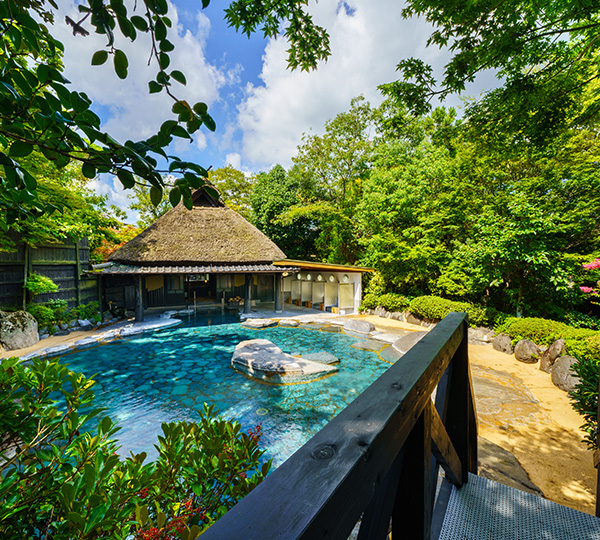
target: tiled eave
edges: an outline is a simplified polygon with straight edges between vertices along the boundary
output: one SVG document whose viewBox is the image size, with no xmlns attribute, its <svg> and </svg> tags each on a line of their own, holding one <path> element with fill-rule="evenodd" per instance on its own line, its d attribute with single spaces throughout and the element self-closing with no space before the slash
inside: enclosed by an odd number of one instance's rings
<svg viewBox="0 0 600 540">
<path fill-rule="evenodd" d="M 223 273 L 271 273 L 298 272 L 300 268 L 291 266 L 287 267 L 280 266 L 276 266 L 272 264 L 206 265 L 182 265 L 160 266 L 140 266 L 128 265 L 117 263 L 105 263 L 98 265 L 94 265 L 92 270 L 88 273 L 92 275 L 132 275 L 143 274 L 147 275 L 156 274 L 195 274 L 208 273 L 212 274 Z"/>
</svg>

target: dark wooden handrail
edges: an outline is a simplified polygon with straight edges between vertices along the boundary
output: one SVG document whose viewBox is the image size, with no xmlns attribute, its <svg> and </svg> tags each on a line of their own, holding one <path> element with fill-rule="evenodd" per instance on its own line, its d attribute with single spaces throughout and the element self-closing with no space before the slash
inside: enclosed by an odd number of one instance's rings
<svg viewBox="0 0 600 540">
<path fill-rule="evenodd" d="M 410 537 L 429 540 L 438 467 L 442 466 L 449 481 L 459 487 L 468 480 L 468 472 L 477 473 L 477 425 L 468 363 L 466 314 L 451 313 L 319 432 L 280 466 L 261 484 L 202 535 L 203 540 L 219 539 L 236 540 L 290 540 L 347 539 L 360 518 L 359 540 L 386 538 L 391 525 L 393 537 L 398 538 L 410 528 Z M 435 406 L 431 400 L 435 390 Z"/>
</svg>

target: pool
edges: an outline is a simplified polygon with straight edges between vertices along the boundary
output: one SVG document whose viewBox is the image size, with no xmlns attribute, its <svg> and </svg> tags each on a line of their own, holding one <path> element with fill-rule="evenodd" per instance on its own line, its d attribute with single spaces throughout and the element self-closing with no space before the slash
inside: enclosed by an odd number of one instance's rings
<svg viewBox="0 0 600 540">
<path fill-rule="evenodd" d="M 273 458 L 274 465 L 280 464 L 317 432 L 390 366 L 374 351 L 362 350 L 352 346 L 363 339 L 336 332 L 333 326 L 303 325 L 297 328 L 277 327 L 258 329 L 243 328 L 235 315 L 219 313 L 185 319 L 182 325 L 126 339 L 121 339 L 91 348 L 62 355 L 62 359 L 70 368 L 96 379 L 96 405 L 107 409 L 106 413 L 123 428 L 117 433 L 121 456 L 144 451 L 152 458 L 156 456 L 155 444 L 163 422 L 198 419 L 194 408 L 201 408 L 204 402 L 213 403 L 223 416 L 238 420 L 246 430 L 262 422 L 263 429 L 262 446 L 266 448 L 265 458 Z M 272 385 L 256 381 L 230 368 L 230 359 L 235 347 L 240 341 L 255 338 L 268 339 L 290 354 L 296 355 L 326 350 L 339 358 L 338 372 L 309 383 Z"/>
</svg>

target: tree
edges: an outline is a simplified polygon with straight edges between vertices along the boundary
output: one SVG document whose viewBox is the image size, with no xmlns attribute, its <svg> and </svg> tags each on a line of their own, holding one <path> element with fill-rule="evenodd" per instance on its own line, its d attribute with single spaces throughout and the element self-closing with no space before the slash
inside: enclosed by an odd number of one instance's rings
<svg viewBox="0 0 600 540">
<path fill-rule="evenodd" d="M 223 201 L 231 208 L 250 221 L 252 211 L 250 203 L 250 199 L 253 188 L 253 177 L 248 177 L 242 172 L 234 168 L 230 164 L 224 168 L 209 170 L 208 180 L 220 191 Z"/>
<path fill-rule="evenodd" d="M 362 96 L 352 99 L 349 111 L 340 114 L 325 123 L 325 132 L 323 136 L 305 135 L 296 155 L 293 159 L 294 165 L 289 174 L 294 176 L 300 186 L 301 201 L 289 209 L 282 218 L 285 223 L 305 217 L 319 223 L 320 233 L 316 245 L 319 258 L 335 263 L 354 263 L 357 258 L 358 247 L 354 229 L 354 217 L 355 209 L 362 195 L 362 180 L 368 174 L 370 153 L 372 147 L 371 134 L 373 127 L 373 113 L 368 102 Z"/>
<path fill-rule="evenodd" d="M 175 48 L 169 38 L 168 0 L 144 0 L 130 7 L 121 0 L 90 0 L 80 5 L 81 20 L 65 19 L 79 39 L 84 39 L 90 30 L 106 36 L 107 48 L 96 51 L 91 60 L 93 65 L 103 64 L 111 58 L 118 78 L 127 78 L 129 61 L 119 45 L 125 38 L 134 41 L 141 32 L 151 36 L 150 56 L 157 69 L 156 78 L 149 82 L 149 93 L 165 92 L 172 98 L 174 118 L 163 123 L 158 133 L 145 140 L 119 142 L 105 132 L 88 96 L 71 88 L 70 83 L 62 74 L 62 45 L 51 33 L 56 5 L 54 0 L 18 0 L 0 3 L 0 32 L 3 53 L 0 57 L 0 144 L 8 151 L 0 151 L 0 211 L 7 216 L 0 224 L 10 224 L 24 214 L 48 211 L 61 206 L 60 202 L 46 203 L 39 198 L 36 177 L 26 165 L 18 160 L 37 150 L 61 169 L 74 160 L 81 163 L 84 176 L 91 179 L 98 173 L 111 173 L 117 176 L 125 188 L 132 188 L 138 178 L 149 186 L 152 201 L 157 204 L 161 201 L 163 188 L 169 187 L 169 201 L 175 206 L 181 199 L 188 208 L 192 207 L 191 190 L 206 184 L 207 171 L 203 167 L 168 155 L 165 150 L 175 137 L 190 139 L 201 126 L 213 131 L 217 128 L 204 103 L 191 104 L 177 96 L 174 83 L 185 85 L 186 79 L 182 72 L 169 69 L 169 54 Z M 286 39 L 290 42 L 289 65 L 293 68 L 311 69 L 330 53 L 327 33 L 313 22 L 305 9 L 308 0 L 266 1 L 234 1 L 225 11 L 229 24 L 248 34 L 261 28 L 266 36 L 276 36 L 285 26 Z M 170 173 L 176 178 L 171 186 L 165 186 L 163 177 Z M 202 7 L 209 5 L 209 0 L 202 0 Z"/>
<path fill-rule="evenodd" d="M 503 2 L 454 3 L 431 0 L 410 0 L 403 13 L 405 17 L 423 16 L 435 27 L 427 44 L 448 47 L 454 56 L 446 66 L 441 84 L 435 80 L 432 68 L 419 59 L 404 59 L 397 65 L 403 79 L 382 86 L 384 93 L 402 99 L 419 115 L 429 110 L 431 97 L 438 96 L 443 98 L 450 93 L 463 91 L 467 82 L 471 82 L 482 70 L 495 70 L 504 83 L 502 88 L 490 94 L 471 112 L 493 129 L 497 122 L 502 122 L 524 141 L 543 143 L 550 136 L 567 125 L 579 125 L 597 117 L 599 109 L 597 80 L 599 76 L 598 57 L 600 27 L 594 8 L 583 2 L 530 2 L 526 0 L 510 0 Z M 582 99 L 586 89 L 592 91 L 588 99 Z"/>
<path fill-rule="evenodd" d="M 299 259 L 310 259 L 314 257 L 314 243 L 318 233 L 317 225 L 307 216 L 301 216 L 281 222 L 281 217 L 291 208 L 300 202 L 299 195 L 300 186 L 296 178 L 288 174 L 282 166 L 277 165 L 267 173 L 262 172 L 257 174 L 250 200 L 252 211 L 252 217 L 251 222 L 281 248 L 288 258 Z"/>
<path fill-rule="evenodd" d="M 169 210 L 171 206 L 169 199 L 164 193 L 157 205 L 151 198 L 151 190 L 146 186 L 142 184 L 137 184 L 133 186 L 133 193 L 128 194 L 128 198 L 134 201 L 129 206 L 130 209 L 139 212 L 139 218 L 137 222 L 137 227 L 143 230 L 151 225 L 155 221 Z"/>
</svg>

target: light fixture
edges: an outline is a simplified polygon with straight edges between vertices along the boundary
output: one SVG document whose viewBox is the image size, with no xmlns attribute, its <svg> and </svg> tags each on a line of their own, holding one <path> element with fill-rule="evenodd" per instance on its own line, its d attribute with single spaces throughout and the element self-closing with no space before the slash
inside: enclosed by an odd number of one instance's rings
<svg viewBox="0 0 600 540">
<path fill-rule="evenodd" d="M 300 274 L 299 272 L 296 276 L 298 280 L 301 280 L 302 278 L 301 272 Z"/>
<path fill-rule="evenodd" d="M 316 281 L 321 282 L 323 281 L 323 277 L 321 274 L 317 275 L 316 280 Z"/>
<path fill-rule="evenodd" d="M 329 282 L 334 283 L 335 281 L 335 277 L 332 273 L 328 278 Z"/>
<path fill-rule="evenodd" d="M 307 281 L 311 281 L 312 277 L 313 276 L 309 273 L 305 275 L 307 276 L 306 277 Z"/>
<path fill-rule="evenodd" d="M 342 279 L 343 284 L 344 283 L 348 283 L 349 281 L 349 277 L 348 275 L 344 275 Z"/>
<path fill-rule="evenodd" d="M 289 276 L 289 272 L 283 272 L 282 275 L 282 277 L 286 277 Z"/>
</svg>

